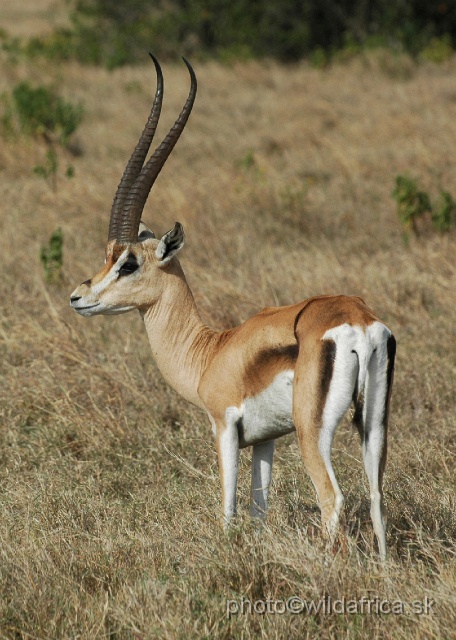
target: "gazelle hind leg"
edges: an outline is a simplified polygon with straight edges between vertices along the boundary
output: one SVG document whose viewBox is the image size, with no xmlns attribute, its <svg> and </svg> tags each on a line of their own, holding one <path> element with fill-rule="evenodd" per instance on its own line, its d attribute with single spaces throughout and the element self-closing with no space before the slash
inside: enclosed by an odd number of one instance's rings
<svg viewBox="0 0 456 640">
<path fill-rule="evenodd" d="M 390 401 L 395 352 L 395 338 L 391 335 L 387 343 L 378 346 L 372 354 L 369 364 L 367 373 L 363 413 L 363 455 L 366 474 L 368 478 L 370 490 L 371 510 L 370 510 L 373 527 L 378 543 L 380 557 L 383 562 L 386 558 L 386 519 L 383 501 L 383 490 L 382 485 L 387 455 L 387 434 L 389 405 Z"/>
<path fill-rule="evenodd" d="M 273 459 L 275 440 L 257 444 L 253 446 L 252 461 L 252 471 L 251 500 L 250 513 L 251 517 L 263 520 L 265 518 L 268 506 L 268 493 L 271 480 Z"/>
<path fill-rule="evenodd" d="M 367 440 L 363 444 L 363 453 L 365 470 L 369 481 L 371 506 L 370 513 L 374 531 L 378 542 L 379 552 L 381 560 L 386 560 L 386 521 L 383 502 L 383 496 L 382 485 L 383 473 L 386 461 L 386 433 L 376 425 L 371 430 Z"/>
<path fill-rule="evenodd" d="M 331 452 L 334 435 L 337 427 L 350 406 L 358 372 L 358 359 L 356 354 L 343 342 L 337 345 L 337 352 L 335 356 L 332 375 L 326 400 L 323 407 L 319 440 L 319 449 L 335 492 L 335 501 L 333 511 L 326 521 L 326 527 L 330 542 L 335 538 L 337 531 L 344 500 L 335 476 L 331 460 Z"/>
<path fill-rule="evenodd" d="M 323 532 L 331 543 L 336 535 L 343 502 L 343 496 L 335 476 L 331 461 L 331 450 L 334 433 L 340 421 L 350 405 L 357 374 L 358 366 L 356 355 L 342 345 L 336 349 L 336 343 L 330 339 L 322 341 L 318 361 L 315 363 L 315 353 L 306 353 L 309 347 L 304 344 L 300 350 L 303 366 L 296 365 L 293 417 L 295 422 L 304 463 L 316 490 L 321 510 Z M 314 358 L 314 363 L 309 367 L 310 358 Z M 305 403 L 299 400 L 306 397 Z"/>
</svg>

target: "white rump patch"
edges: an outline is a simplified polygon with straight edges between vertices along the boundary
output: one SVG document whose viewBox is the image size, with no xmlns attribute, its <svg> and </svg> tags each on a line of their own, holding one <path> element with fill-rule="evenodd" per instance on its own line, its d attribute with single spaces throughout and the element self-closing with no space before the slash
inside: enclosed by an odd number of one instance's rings
<svg viewBox="0 0 456 640">
<path fill-rule="evenodd" d="M 381 422 L 381 415 L 383 411 L 386 388 L 386 342 L 391 333 L 387 327 L 378 321 L 364 328 L 358 325 L 353 326 L 346 323 L 328 330 L 323 336 L 323 340 L 333 340 L 337 346 L 331 381 L 322 416 L 322 425 L 319 440 L 319 449 L 336 494 L 335 510 L 329 523 L 330 533 L 336 529 L 340 511 L 343 503 L 343 497 L 334 474 L 331 462 L 331 448 L 335 430 L 351 403 L 357 380 L 358 380 L 358 392 L 366 391 L 364 410 L 364 416 L 366 420 L 366 406 L 372 408 L 374 422 Z M 378 456 L 379 445 L 375 439 L 377 434 L 372 436 L 372 447 Z M 381 370 L 383 379 L 377 379 Z M 382 398 L 382 402 L 376 402 L 376 398 Z"/>
</svg>

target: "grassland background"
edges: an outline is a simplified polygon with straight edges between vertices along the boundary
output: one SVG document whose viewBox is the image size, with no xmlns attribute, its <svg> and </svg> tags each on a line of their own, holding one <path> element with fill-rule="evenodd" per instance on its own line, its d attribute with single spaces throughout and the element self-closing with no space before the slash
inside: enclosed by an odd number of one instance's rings
<svg viewBox="0 0 456 640">
<path fill-rule="evenodd" d="M 0 375 L 0 638 L 366 638 L 456 638 L 455 413 L 454 409 L 456 298 L 455 233 L 437 235 L 424 223 L 421 236 L 405 246 L 391 193 L 397 173 L 411 173 L 434 195 L 441 186 L 456 195 L 456 58 L 438 66 L 412 63 L 406 58 L 378 51 L 320 72 L 303 63 L 288 67 L 253 62 L 226 67 L 213 63 L 198 64 L 199 95 L 186 132 L 158 181 L 143 218 L 160 233 L 180 219 L 188 234 L 181 260 L 205 321 L 216 327 L 232 326 L 266 305 L 290 303 L 318 293 L 359 293 L 396 333 L 398 348 L 386 488 L 389 564 L 378 566 L 369 517 L 369 503 L 358 439 L 347 420 L 335 439 L 335 465 L 346 500 L 347 541 L 328 567 L 323 562 L 314 492 L 302 465 L 294 436 L 278 441 L 267 528 L 258 536 L 247 520 L 250 452 L 241 453 L 239 526 L 226 538 L 219 525 L 219 489 L 215 451 L 207 419 L 166 386 L 156 370 L 138 314 L 85 320 L 69 310 L 69 292 L 101 267 L 111 200 L 124 164 L 147 116 L 155 85 L 152 64 L 109 71 L 69 64 L 1 60 L 0 92 L 8 92 L 21 79 L 55 86 L 67 99 L 84 101 L 86 116 L 73 140 L 73 151 L 59 150 L 60 167 L 55 191 L 31 170 L 45 159 L 46 143 L 22 137 L 0 140 L 1 258 Z M 410 602 L 428 596 L 436 601 L 431 615 L 256 615 L 225 618 L 226 598 L 285 599 L 293 595 L 308 599 L 370 596 Z M 46 286 L 39 259 L 40 248 L 59 225 L 65 234 L 63 284 Z M 189 79 L 184 66 L 165 66 L 165 104 L 159 136 L 167 130 L 185 99 Z M 32 32 L 49 19 L 49 2 L 22 3 L 24 22 Z M 2 25 L 13 29 L 21 14 L 1 8 Z M 67 163 L 76 169 L 72 181 L 63 176 Z"/>
</svg>

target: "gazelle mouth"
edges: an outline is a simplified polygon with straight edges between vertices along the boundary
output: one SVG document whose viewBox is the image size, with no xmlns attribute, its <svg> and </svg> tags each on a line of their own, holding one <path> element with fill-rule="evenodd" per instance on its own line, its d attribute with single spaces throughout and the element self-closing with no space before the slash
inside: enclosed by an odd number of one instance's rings
<svg viewBox="0 0 456 640">
<path fill-rule="evenodd" d="M 82 307 L 79 307 L 72 305 L 73 309 L 77 311 L 81 311 L 94 308 L 98 306 L 99 306 L 100 302 L 95 304 Z"/>
</svg>

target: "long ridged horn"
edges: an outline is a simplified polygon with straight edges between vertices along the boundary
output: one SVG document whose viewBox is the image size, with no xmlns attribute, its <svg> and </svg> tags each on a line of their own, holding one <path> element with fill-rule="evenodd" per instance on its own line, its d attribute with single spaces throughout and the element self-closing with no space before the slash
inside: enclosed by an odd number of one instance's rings
<svg viewBox="0 0 456 640">
<path fill-rule="evenodd" d="M 196 95 L 197 87 L 197 80 L 193 69 L 188 61 L 183 58 L 189 72 L 191 80 L 191 86 L 187 100 L 177 120 L 166 136 L 145 165 L 144 165 L 125 199 L 121 221 L 117 228 L 117 243 L 133 243 L 137 242 L 140 219 L 148 196 L 155 181 L 181 134 L 190 115 Z"/>
<path fill-rule="evenodd" d="M 163 98 L 163 76 L 161 68 L 156 58 L 150 53 L 155 66 L 157 77 L 157 86 L 154 100 L 149 117 L 138 142 L 126 166 L 116 192 L 112 206 L 109 227 L 108 238 L 108 242 L 118 237 L 119 226 L 122 220 L 125 201 L 135 181 L 140 173 L 149 150 L 156 130 L 161 110 Z"/>
</svg>

